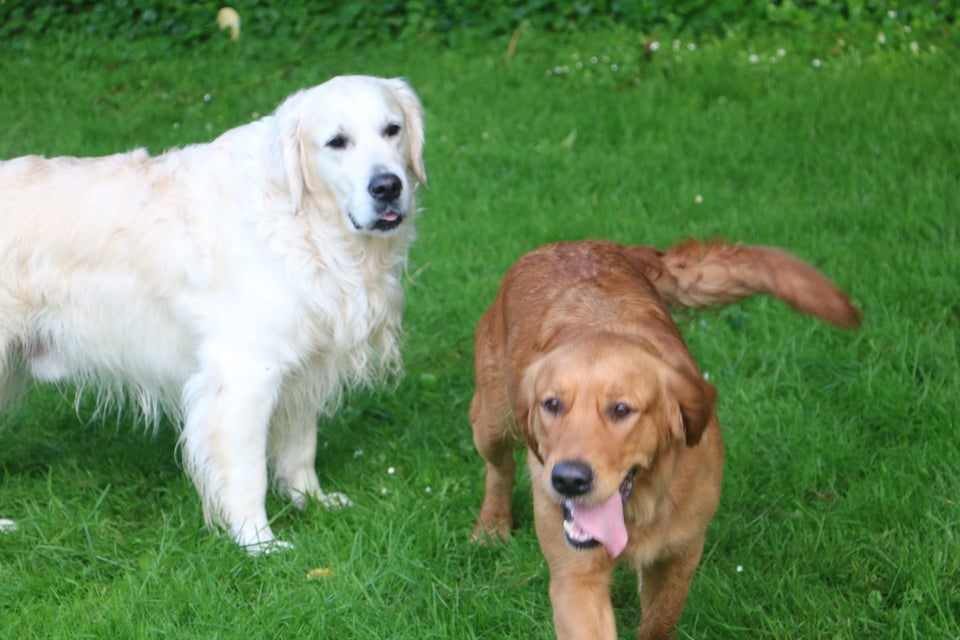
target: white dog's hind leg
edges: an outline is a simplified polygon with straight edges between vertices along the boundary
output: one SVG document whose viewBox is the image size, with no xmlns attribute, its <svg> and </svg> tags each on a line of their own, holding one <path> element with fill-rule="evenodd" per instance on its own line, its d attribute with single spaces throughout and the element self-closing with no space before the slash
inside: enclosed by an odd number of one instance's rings
<svg viewBox="0 0 960 640">
<path fill-rule="evenodd" d="M 25 394 L 28 387 L 29 373 L 20 347 L 14 339 L 9 339 L 4 331 L 0 330 L 0 414 L 11 405 L 17 403 Z"/>
<path fill-rule="evenodd" d="M 275 540 L 267 518 L 265 503 L 267 488 L 267 431 L 280 381 L 275 368 L 252 363 L 239 366 L 235 360 L 227 366 L 215 367 L 218 375 L 203 371 L 192 377 L 185 390 L 186 419 L 181 437 L 186 467 L 202 498 L 206 518 L 225 527 L 237 544 L 255 555 L 290 545 Z"/>
<path fill-rule="evenodd" d="M 295 398 L 283 398 L 274 416 L 269 438 L 269 455 L 278 489 L 299 508 L 303 509 L 308 499 L 315 499 L 328 508 L 337 508 L 353 504 L 346 495 L 339 493 L 326 493 L 321 489 L 315 468 L 317 441 L 317 415 L 316 411 L 297 402 Z"/>
<path fill-rule="evenodd" d="M 25 387 L 26 374 L 22 362 L 14 352 L 10 341 L 0 337 L 0 415 L 9 405 L 17 400 Z M 0 519 L 0 534 L 16 532 L 19 528 L 15 521 L 7 519 Z"/>
</svg>

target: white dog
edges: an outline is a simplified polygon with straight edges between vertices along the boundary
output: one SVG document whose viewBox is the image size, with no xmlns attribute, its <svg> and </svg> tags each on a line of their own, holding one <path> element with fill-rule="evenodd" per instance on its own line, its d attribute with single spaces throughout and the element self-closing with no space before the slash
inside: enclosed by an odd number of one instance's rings
<svg viewBox="0 0 960 640">
<path fill-rule="evenodd" d="M 413 90 L 401 80 L 346 75 L 292 95 L 272 115 L 230 130 L 211 142 L 150 156 L 143 150 L 99 158 L 29 156 L 0 162 L 0 406 L 11 402 L 27 380 L 76 382 L 80 388 L 97 387 L 101 402 L 130 396 L 154 422 L 162 409 L 180 423 L 184 465 L 202 497 L 206 520 L 224 526 L 238 544 L 257 554 L 284 543 L 274 540 L 264 505 L 270 472 L 278 489 L 301 508 L 311 498 L 329 505 L 350 504 L 344 496 L 322 492 L 315 469 L 317 415 L 335 409 L 345 389 L 380 381 L 400 368 L 398 340 L 403 300 L 401 277 L 414 231 L 414 190 L 424 182 L 422 105 Z"/>
</svg>

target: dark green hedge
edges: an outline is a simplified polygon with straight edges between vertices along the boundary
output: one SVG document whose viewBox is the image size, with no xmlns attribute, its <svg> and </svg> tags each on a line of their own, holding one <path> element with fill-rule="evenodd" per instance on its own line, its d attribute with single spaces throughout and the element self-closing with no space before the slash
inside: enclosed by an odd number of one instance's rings
<svg viewBox="0 0 960 640">
<path fill-rule="evenodd" d="M 481 36 L 507 35 L 522 24 L 549 31 L 587 30 L 616 24 L 642 33 L 696 37 L 721 36 L 729 32 L 761 33 L 776 29 L 800 29 L 838 31 L 882 26 L 892 20 L 922 32 L 949 30 L 956 22 L 960 4 L 952 0 L 931 0 L 896 4 L 890 0 L 619 0 L 382 0 L 317 1 L 300 3 L 265 0 L 238 0 L 230 4 L 241 14 L 245 31 L 258 35 L 329 37 L 351 42 L 431 34 L 453 38 L 465 33 Z M 42 34 L 52 30 L 80 31 L 97 37 L 134 39 L 162 35 L 182 44 L 214 36 L 217 30 L 210 28 L 223 2 L 166 0 L 5 0 L 0 3 L 0 38 Z"/>
</svg>

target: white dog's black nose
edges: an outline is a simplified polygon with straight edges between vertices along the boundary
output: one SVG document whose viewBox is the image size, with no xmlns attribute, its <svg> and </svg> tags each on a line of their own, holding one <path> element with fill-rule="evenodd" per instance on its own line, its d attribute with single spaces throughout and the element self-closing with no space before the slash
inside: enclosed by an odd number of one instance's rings
<svg viewBox="0 0 960 640">
<path fill-rule="evenodd" d="M 402 190 L 402 183 L 399 177 L 391 173 L 382 173 L 377 175 L 373 176 L 368 185 L 368 191 L 374 199 L 380 202 L 389 202 L 395 200 L 400 194 Z"/>
<path fill-rule="evenodd" d="M 592 489 L 593 481 L 593 472 L 590 466 L 582 462 L 568 461 L 561 461 L 554 466 L 551 473 L 551 482 L 555 490 L 562 495 L 570 497 L 578 496 L 587 493 Z"/>
</svg>

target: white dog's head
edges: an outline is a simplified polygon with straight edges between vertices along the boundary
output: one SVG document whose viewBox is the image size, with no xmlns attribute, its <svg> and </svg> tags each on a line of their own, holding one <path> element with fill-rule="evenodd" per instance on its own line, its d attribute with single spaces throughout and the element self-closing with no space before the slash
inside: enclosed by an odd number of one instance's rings
<svg viewBox="0 0 960 640">
<path fill-rule="evenodd" d="M 418 97 L 406 82 L 400 79 L 387 79 L 364 76 L 341 76 L 292 97 L 276 111 L 283 131 L 283 153 L 291 191 L 298 209 L 304 198 L 317 197 L 332 198 L 338 206 L 349 229 L 356 233 L 387 233 L 401 225 L 414 211 L 414 192 L 418 185 L 426 182 L 422 153 L 424 140 L 422 106 Z"/>
</svg>

